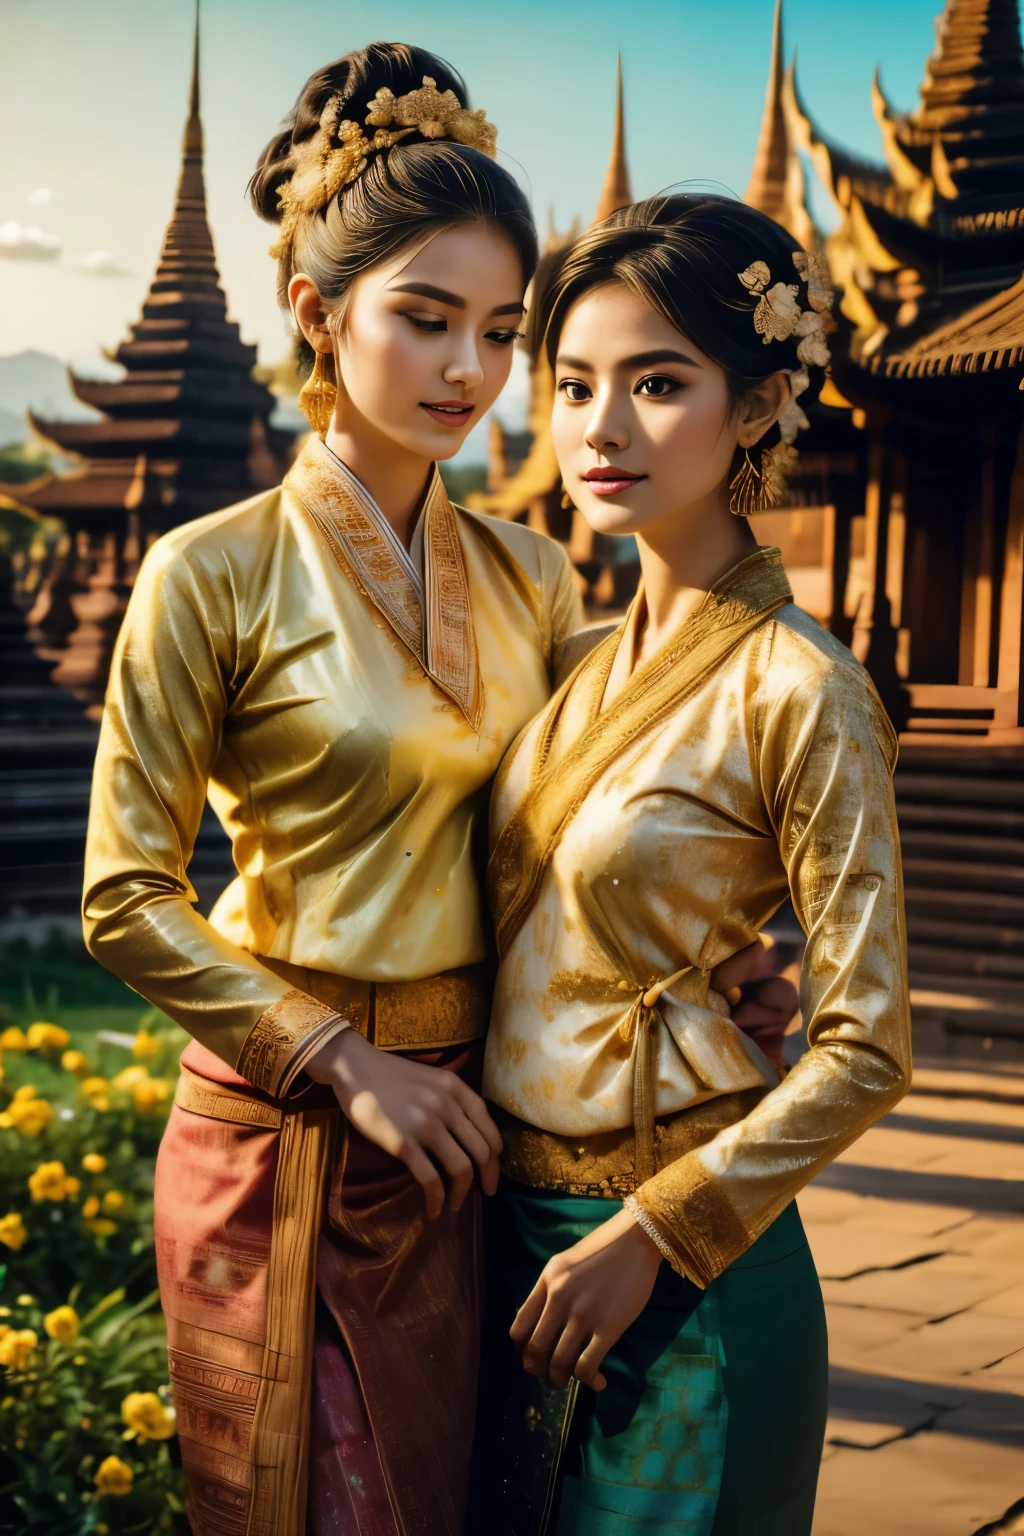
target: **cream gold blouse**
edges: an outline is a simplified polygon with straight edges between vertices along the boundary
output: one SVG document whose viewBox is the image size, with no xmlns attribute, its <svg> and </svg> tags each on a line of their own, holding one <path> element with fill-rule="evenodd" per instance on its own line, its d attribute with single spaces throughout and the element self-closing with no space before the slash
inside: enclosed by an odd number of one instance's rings
<svg viewBox="0 0 1024 1536">
<path fill-rule="evenodd" d="M 277 1046 L 268 1062 L 263 1042 L 258 1086 L 277 1092 L 290 1054 L 332 1013 L 262 964 L 259 957 L 371 982 L 410 981 L 481 961 L 491 949 L 474 845 L 490 779 L 513 737 L 549 697 L 559 649 L 582 620 L 571 568 L 559 546 L 529 530 L 451 507 L 436 471 L 421 515 L 425 562 L 424 614 L 415 584 L 375 527 L 344 471 L 320 441 L 310 439 L 282 487 L 175 530 L 146 555 L 117 644 L 96 763 L 86 857 L 84 928 L 92 954 L 229 1064 L 256 1082 L 248 1044 L 259 1019 L 274 1009 Z M 231 841 L 237 875 L 207 920 L 198 914 L 187 868 L 207 793 Z"/>
<path fill-rule="evenodd" d="M 492 798 L 492 897 L 502 955 L 486 1055 L 484 1093 L 503 1110 L 578 1158 L 635 1124 L 639 1209 L 669 1244 L 680 1271 L 704 1285 L 746 1248 L 813 1176 L 901 1096 L 909 1080 L 910 1044 L 901 871 L 891 778 L 897 750 L 894 735 L 869 679 L 850 653 L 793 604 L 777 550 L 761 550 L 724 576 L 661 654 L 631 673 L 620 658 L 634 640 L 636 606 L 623 631 L 594 650 L 509 753 Z M 781 1083 L 708 985 L 711 969 L 753 939 L 788 895 L 807 936 L 800 995 L 810 1049 Z M 642 1167 L 642 1120 L 658 1138 L 698 1110 L 711 1138 L 661 1167 Z M 716 1103 L 730 1123 L 713 1123 Z"/>
</svg>

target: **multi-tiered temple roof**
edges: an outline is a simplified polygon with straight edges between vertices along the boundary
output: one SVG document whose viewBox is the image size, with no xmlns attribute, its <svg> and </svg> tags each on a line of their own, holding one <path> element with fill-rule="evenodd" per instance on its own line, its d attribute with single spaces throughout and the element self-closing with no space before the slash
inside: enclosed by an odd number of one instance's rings
<svg viewBox="0 0 1024 1536">
<path fill-rule="evenodd" d="M 279 478 L 269 418 L 275 402 L 267 389 L 252 378 L 257 349 L 242 342 L 237 324 L 229 320 L 207 216 L 203 169 L 203 134 L 199 104 L 199 44 L 197 28 L 182 164 L 173 214 L 165 234 L 157 270 L 132 333 L 110 356 L 126 370 L 122 380 L 98 382 L 70 373 L 71 386 L 79 400 L 103 413 L 101 420 L 68 422 L 30 415 L 36 433 L 84 462 L 79 473 L 49 477 L 16 491 L 16 500 L 82 527 L 94 526 L 124 510 L 144 457 L 151 505 L 158 510 L 157 526 L 168 527 L 242 498 Z"/>
<path fill-rule="evenodd" d="M 1024 68 L 1018 0 L 949 0 L 937 26 L 937 42 L 914 110 L 900 114 L 887 100 L 876 75 L 872 98 L 886 162 L 883 168 L 851 156 L 821 133 L 789 77 L 789 119 L 841 214 L 841 226 L 828 243 L 835 274 L 843 288 L 843 311 L 854 326 L 850 360 L 881 375 L 914 373 L 916 369 L 899 361 L 904 353 L 927 354 L 929 371 L 949 326 L 980 307 L 979 322 L 1003 309 L 1012 316 L 1014 301 L 1007 291 L 1015 288 L 1024 266 Z M 991 366 L 1006 366 L 1014 351 L 993 339 Z M 947 365 L 952 369 L 957 343 L 954 323 Z M 985 307 L 996 295 L 1003 295 L 992 312 Z"/>
</svg>

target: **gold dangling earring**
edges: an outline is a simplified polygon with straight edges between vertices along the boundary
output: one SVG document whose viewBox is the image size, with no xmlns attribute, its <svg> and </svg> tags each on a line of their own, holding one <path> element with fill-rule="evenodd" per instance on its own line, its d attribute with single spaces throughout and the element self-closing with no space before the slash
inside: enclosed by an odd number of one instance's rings
<svg viewBox="0 0 1024 1536">
<path fill-rule="evenodd" d="M 563 482 L 561 482 L 561 498 L 560 505 L 563 510 L 575 510 L 574 504 Z"/>
<path fill-rule="evenodd" d="M 730 484 L 730 495 L 729 509 L 732 514 L 739 517 L 748 517 L 753 513 L 762 509 L 762 476 L 755 467 L 751 459 L 749 449 L 745 449 L 743 462 L 738 472 Z"/>
<path fill-rule="evenodd" d="M 307 418 L 313 431 L 320 437 L 324 437 L 330 426 L 333 417 L 337 396 L 337 390 L 334 374 L 333 354 L 317 351 L 313 370 L 301 389 L 298 399 L 299 407 Z"/>
</svg>

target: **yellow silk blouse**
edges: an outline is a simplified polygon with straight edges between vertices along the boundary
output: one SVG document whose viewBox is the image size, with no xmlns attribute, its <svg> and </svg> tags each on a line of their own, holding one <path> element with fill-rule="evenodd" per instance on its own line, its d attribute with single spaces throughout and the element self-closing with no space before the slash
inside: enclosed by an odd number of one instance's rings
<svg viewBox="0 0 1024 1536">
<path fill-rule="evenodd" d="M 563 1166 L 613 1145 L 647 1113 L 661 1146 L 680 1145 L 679 1126 L 701 1124 L 703 1140 L 637 1184 L 634 1212 L 658 1233 L 680 1271 L 704 1285 L 745 1249 L 817 1172 L 903 1094 L 911 1067 L 900 856 L 891 780 L 897 743 L 872 684 L 850 653 L 793 604 L 778 552 L 763 549 L 726 574 L 660 655 L 633 671 L 621 659 L 633 644 L 642 594 L 622 630 L 593 651 L 507 756 L 492 797 L 492 903 L 502 953 L 485 1065 L 484 1093 L 504 1112 L 538 1131 L 537 1147 L 558 1146 Z M 807 936 L 800 995 L 810 1049 L 781 1082 L 708 985 L 712 968 L 750 942 L 788 895 Z M 571 1171 L 548 1183 L 574 1188 Z"/>
<path fill-rule="evenodd" d="M 560 648 L 583 618 L 569 563 L 559 546 L 523 527 L 452 508 L 436 470 L 422 510 L 425 614 L 410 576 L 388 547 L 345 474 L 321 442 L 310 439 L 282 487 L 175 530 L 155 543 L 143 563 L 117 643 L 95 769 L 86 856 L 84 927 L 91 953 L 227 1063 L 268 1091 L 279 1091 L 288 1062 L 313 1031 L 337 1028 L 337 1015 L 264 965 L 260 958 L 370 982 L 409 981 L 476 963 L 491 952 L 474 845 L 491 777 L 511 740 L 548 698 Z M 207 794 L 232 844 L 237 876 L 206 921 L 197 911 L 187 868 Z"/>
</svg>

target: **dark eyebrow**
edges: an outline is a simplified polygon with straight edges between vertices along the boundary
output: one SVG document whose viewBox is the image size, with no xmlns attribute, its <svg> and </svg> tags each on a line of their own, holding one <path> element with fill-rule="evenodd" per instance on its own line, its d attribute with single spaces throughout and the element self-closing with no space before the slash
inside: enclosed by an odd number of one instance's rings
<svg viewBox="0 0 1024 1536">
<path fill-rule="evenodd" d="M 671 362 L 699 368 L 703 366 L 687 354 L 670 349 L 660 349 L 633 355 L 622 360 L 620 366 L 624 368 L 646 367 Z M 593 371 L 592 366 L 581 359 L 561 355 L 556 358 L 556 366 L 572 368 L 578 371 Z"/>
<path fill-rule="evenodd" d="M 468 307 L 466 300 L 453 293 L 435 286 L 423 283 L 409 283 L 404 285 L 393 287 L 389 291 L 409 294 L 432 299 L 458 309 L 464 309 Z"/>
<path fill-rule="evenodd" d="M 466 300 L 456 294 L 432 285 L 423 283 L 410 283 L 393 287 L 388 291 L 409 294 L 431 299 L 464 311 L 468 306 Z M 496 307 L 490 311 L 490 315 L 521 314 L 525 308 L 521 300 Z"/>
</svg>

